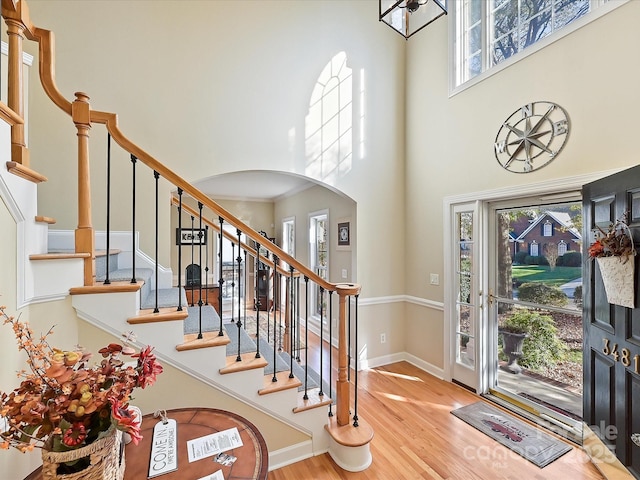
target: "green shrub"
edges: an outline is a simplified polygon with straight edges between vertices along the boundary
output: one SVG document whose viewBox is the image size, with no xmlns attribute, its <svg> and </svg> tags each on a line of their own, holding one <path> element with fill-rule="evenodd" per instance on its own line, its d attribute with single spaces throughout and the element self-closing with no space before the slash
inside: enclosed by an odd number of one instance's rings
<svg viewBox="0 0 640 480">
<path fill-rule="evenodd" d="M 513 261 L 517 264 L 525 264 L 526 258 L 528 255 L 526 251 L 520 251 L 515 254 Z"/>
<path fill-rule="evenodd" d="M 581 252 L 573 251 L 568 251 L 562 256 L 558 258 L 557 266 L 576 267 L 580 267 L 582 264 L 582 256 Z"/>
<path fill-rule="evenodd" d="M 510 316 L 504 323 L 505 327 L 526 332 L 529 336 L 524 340 L 523 349 L 523 356 L 517 360 L 521 366 L 531 369 L 536 369 L 547 366 L 552 366 L 557 362 L 564 359 L 568 353 L 568 348 L 565 343 L 561 341 L 557 334 L 557 330 L 551 316 L 547 315 L 543 315 L 538 312 L 529 310 L 521 310 Z"/>
<path fill-rule="evenodd" d="M 568 297 L 560 288 L 547 285 L 543 283 L 535 282 L 536 283 L 531 282 L 527 283 L 523 283 L 518 289 L 518 299 L 524 301 L 541 304 L 562 307 L 567 305 L 568 301 Z"/>
<path fill-rule="evenodd" d="M 549 265 L 547 259 L 543 256 L 536 256 L 526 255 L 524 263 L 528 265 L 540 265 L 544 266 Z"/>
</svg>

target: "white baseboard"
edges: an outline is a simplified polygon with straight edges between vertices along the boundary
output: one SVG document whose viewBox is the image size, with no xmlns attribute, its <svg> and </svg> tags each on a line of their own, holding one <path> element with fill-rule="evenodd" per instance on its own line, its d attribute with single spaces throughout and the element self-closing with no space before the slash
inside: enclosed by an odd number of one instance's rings
<svg viewBox="0 0 640 480">
<path fill-rule="evenodd" d="M 324 452 L 316 452 L 314 455 L 313 448 L 313 442 L 308 440 L 297 444 L 274 451 L 269 452 L 269 471 L 275 470 L 300 461 L 310 458 Z"/>
<path fill-rule="evenodd" d="M 413 355 L 406 352 L 401 352 L 399 353 L 391 354 L 364 360 L 360 362 L 359 369 L 367 369 L 390 364 L 402 361 L 406 361 L 426 372 L 440 379 L 444 379 L 444 372 L 442 368 L 433 365 Z"/>
</svg>

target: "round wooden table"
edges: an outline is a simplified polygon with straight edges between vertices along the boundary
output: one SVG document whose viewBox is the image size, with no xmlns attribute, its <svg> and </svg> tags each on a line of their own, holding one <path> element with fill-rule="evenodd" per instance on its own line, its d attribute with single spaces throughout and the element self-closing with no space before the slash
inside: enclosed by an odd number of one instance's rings
<svg viewBox="0 0 640 480">
<path fill-rule="evenodd" d="M 264 439 L 255 426 L 239 415 L 227 411 L 208 408 L 185 408 L 165 411 L 167 418 L 177 420 L 177 444 L 178 470 L 153 477 L 159 480 L 196 480 L 212 474 L 218 470 L 222 469 L 225 480 L 266 480 L 268 473 L 268 453 Z M 243 446 L 226 452 L 238 458 L 232 465 L 228 466 L 215 462 L 212 456 L 190 463 L 187 450 L 187 441 L 235 427 L 238 429 Z M 146 480 L 148 476 L 154 426 L 162 420 L 146 414 L 143 418 L 141 431 L 143 438 L 137 446 L 130 442 L 126 447 L 125 454 L 126 466 L 124 480 Z M 40 468 L 31 474 L 24 480 L 42 480 Z"/>
<path fill-rule="evenodd" d="M 208 408 L 185 408 L 166 411 L 167 418 L 177 420 L 178 470 L 155 477 L 160 480 L 170 480 L 199 479 L 222 469 L 225 480 L 267 479 L 268 470 L 268 454 L 265 441 L 255 426 L 239 415 L 227 411 Z M 232 465 L 226 466 L 214 461 L 213 457 L 209 457 L 189 463 L 187 448 L 187 441 L 236 427 L 239 431 L 243 446 L 226 452 L 238 458 Z M 145 414 L 142 423 L 142 440 L 137 446 L 130 442 L 125 448 L 125 480 L 134 480 L 147 479 L 154 426 L 161 420 Z"/>
</svg>

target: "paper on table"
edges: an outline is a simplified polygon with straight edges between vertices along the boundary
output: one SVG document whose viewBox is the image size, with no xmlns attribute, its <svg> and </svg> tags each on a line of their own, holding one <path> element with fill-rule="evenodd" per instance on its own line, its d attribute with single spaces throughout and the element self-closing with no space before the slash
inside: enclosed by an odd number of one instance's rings
<svg viewBox="0 0 640 480">
<path fill-rule="evenodd" d="M 203 477 L 197 480 L 224 480 L 224 476 L 221 469 L 211 474 L 207 476 Z"/>
<path fill-rule="evenodd" d="M 219 453 L 239 447 L 243 445 L 238 429 L 235 427 L 230 429 L 191 440 L 187 442 L 189 462 L 191 462 L 215 455 Z"/>
</svg>

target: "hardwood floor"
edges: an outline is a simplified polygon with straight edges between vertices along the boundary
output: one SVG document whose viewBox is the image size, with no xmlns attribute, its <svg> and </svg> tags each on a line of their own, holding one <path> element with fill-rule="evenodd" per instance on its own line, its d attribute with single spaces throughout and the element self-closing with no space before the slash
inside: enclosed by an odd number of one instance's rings
<svg viewBox="0 0 640 480">
<path fill-rule="evenodd" d="M 375 435 L 371 445 L 372 465 L 363 472 L 348 472 L 339 468 L 327 453 L 269 472 L 269 480 L 402 480 L 419 479 L 442 480 L 538 480 L 569 478 L 573 480 L 600 480 L 604 478 L 578 446 L 542 470 L 451 414 L 451 410 L 484 399 L 457 385 L 440 380 L 407 362 L 399 362 L 360 372 L 358 376 L 358 416 L 374 428 Z M 320 340 L 315 334 L 306 336 L 302 330 L 303 341 L 309 343 L 309 350 L 301 352 L 303 363 L 308 354 L 309 366 L 320 364 Z M 323 362 L 328 376 L 329 347 L 325 339 L 323 343 Z M 333 383 L 337 374 L 337 350 L 332 348 Z M 353 403 L 354 376 L 352 370 L 351 377 Z"/>
<path fill-rule="evenodd" d="M 375 434 L 371 447 L 373 464 L 363 472 L 347 472 L 337 467 L 327 453 L 271 472 L 269 480 L 346 479 L 390 480 L 394 479 L 509 480 L 536 480 L 569 478 L 573 480 L 604 478 L 581 450 L 577 447 L 543 469 L 537 467 L 451 414 L 450 410 L 481 400 L 480 397 L 454 384 L 442 381 L 406 362 L 401 362 L 360 372 L 358 379 L 358 414 L 373 427 Z"/>
</svg>

